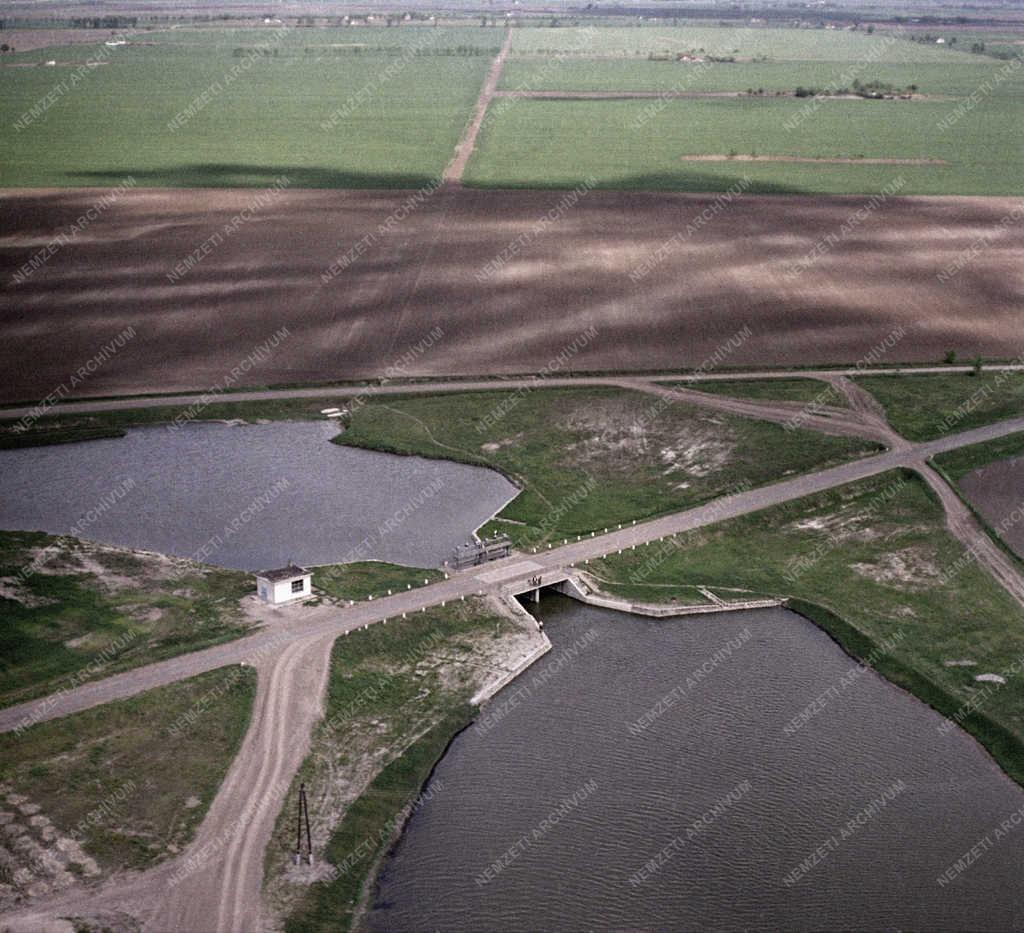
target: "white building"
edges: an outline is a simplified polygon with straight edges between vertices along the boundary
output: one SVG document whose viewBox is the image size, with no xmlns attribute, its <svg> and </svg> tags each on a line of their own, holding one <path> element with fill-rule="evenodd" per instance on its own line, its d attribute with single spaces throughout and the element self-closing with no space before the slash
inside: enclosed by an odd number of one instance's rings
<svg viewBox="0 0 1024 933">
<path fill-rule="evenodd" d="M 292 563 L 283 568 L 261 571 L 256 574 L 257 592 L 260 599 L 273 604 L 280 604 L 291 600 L 305 598 L 312 595 L 311 572 Z"/>
</svg>

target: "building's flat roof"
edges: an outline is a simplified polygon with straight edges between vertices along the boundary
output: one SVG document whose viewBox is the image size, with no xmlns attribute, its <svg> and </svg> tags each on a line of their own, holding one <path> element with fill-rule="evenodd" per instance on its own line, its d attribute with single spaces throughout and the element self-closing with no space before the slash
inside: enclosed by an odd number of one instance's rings
<svg viewBox="0 0 1024 933">
<path fill-rule="evenodd" d="M 310 574 L 310 571 L 304 568 L 293 564 L 290 564 L 282 568 L 258 571 L 255 576 L 274 582 L 277 582 Z"/>
</svg>

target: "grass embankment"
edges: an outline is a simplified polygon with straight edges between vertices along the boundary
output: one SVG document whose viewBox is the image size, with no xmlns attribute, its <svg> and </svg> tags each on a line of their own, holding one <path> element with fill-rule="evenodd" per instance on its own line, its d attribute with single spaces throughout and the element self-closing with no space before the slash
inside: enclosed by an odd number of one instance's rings
<svg viewBox="0 0 1024 933">
<path fill-rule="evenodd" d="M 469 599 L 338 638 L 332 653 L 325 718 L 315 732 L 310 756 L 305 760 L 285 802 L 268 852 L 266 878 L 270 903 L 288 917 L 288 931 L 347 929 L 380 859 L 386 851 L 426 777 L 450 740 L 471 718 L 468 702 L 479 687 L 497 677 L 501 669 L 540 643 L 540 636 L 531 623 L 493 612 L 483 601 Z M 302 888 L 287 880 L 294 844 L 297 789 L 304 781 L 309 794 L 315 852 L 324 854 L 335 869 L 333 878 Z"/>
<path fill-rule="evenodd" d="M 712 609 L 713 603 L 696 584 L 686 584 L 662 583 L 637 586 L 617 580 L 611 580 L 591 571 L 591 567 L 586 567 L 586 574 L 599 588 L 635 603 L 674 603 L 685 606 L 694 605 L 706 605 Z M 728 596 L 722 595 L 720 587 L 713 591 L 724 599 L 737 598 L 735 594 Z M 656 595 L 650 591 L 654 586 L 659 590 Z"/>
<path fill-rule="evenodd" d="M 324 854 L 331 863 L 345 868 L 332 883 L 317 888 L 302 909 L 286 921 L 284 929 L 288 933 L 350 929 L 371 876 L 414 804 L 418 793 L 453 737 L 472 721 L 474 710 L 469 705 L 453 710 L 446 718 L 429 730 L 379 772 L 370 785 L 348 810 L 341 825 L 332 836 Z"/>
<path fill-rule="evenodd" d="M 168 405 L 84 414 L 61 414 L 59 408 L 51 409 L 53 413 L 40 418 L 22 430 L 19 421 L 14 419 L 0 420 L 0 449 L 58 444 L 97 439 L 122 437 L 127 428 L 158 424 L 173 424 L 177 418 L 186 420 L 191 416 L 200 421 L 323 420 L 322 409 L 343 406 L 346 400 L 336 396 L 296 399 L 275 399 L 264 401 L 230 401 L 230 395 L 224 395 L 223 400 L 204 406 Z"/>
<path fill-rule="evenodd" d="M 435 569 L 415 568 L 378 561 L 363 561 L 346 564 L 330 565 L 316 569 L 314 573 L 314 584 L 316 589 L 322 591 L 332 598 L 345 601 L 360 601 L 372 596 L 376 598 L 388 595 L 389 591 L 396 592 L 425 585 L 443 579 L 443 574 Z"/>
<path fill-rule="evenodd" d="M 524 489 L 484 530 L 506 532 L 523 547 L 604 528 L 615 523 L 660 515 L 704 502 L 745 484 L 755 486 L 850 459 L 878 449 L 872 442 L 827 436 L 808 431 L 787 431 L 775 424 L 731 416 L 629 390 L 608 389 L 520 390 L 508 392 L 467 393 L 454 396 L 410 396 L 370 402 L 356 412 L 350 426 L 337 443 L 401 453 L 458 460 L 489 466 L 507 474 Z"/>
<path fill-rule="evenodd" d="M 889 421 L 895 429 L 910 440 L 921 441 L 933 439 L 1024 414 L 1024 371 L 983 372 L 979 375 L 963 374 L 860 377 L 856 381 L 875 396 L 885 409 Z"/>
<path fill-rule="evenodd" d="M 1018 542 L 1010 543 L 1014 536 L 1012 529 L 1019 524 L 1021 500 L 1002 503 L 1006 511 L 1000 515 L 999 497 L 993 502 L 985 493 L 975 490 L 971 495 L 965 491 L 961 482 L 966 476 L 976 470 L 996 462 L 1024 457 L 1024 432 L 987 442 L 953 450 L 933 458 L 933 464 L 941 475 L 954 487 L 961 499 L 992 539 L 1020 568 L 1024 571 L 1024 555 Z"/>
<path fill-rule="evenodd" d="M 1024 431 L 984 443 L 972 445 L 938 455 L 933 459 L 951 481 L 957 482 L 976 469 L 998 461 L 1018 458 L 1024 456 Z"/>
<path fill-rule="evenodd" d="M 588 577 L 591 577 L 600 589 L 637 604 L 650 603 L 670 603 L 682 606 L 705 605 L 714 609 L 714 601 L 701 591 L 706 590 L 725 601 L 737 601 L 770 597 L 775 595 L 767 592 L 756 592 L 739 587 L 707 586 L 694 584 L 664 583 L 647 583 L 635 584 L 617 579 L 609 579 L 598 573 L 591 572 L 592 565 L 586 568 Z"/>
<path fill-rule="evenodd" d="M 822 380 L 811 378 L 782 378 L 765 380 L 730 380 L 726 381 L 712 380 L 691 382 L 681 381 L 677 384 L 682 387 L 712 394 L 759 400 L 779 401 L 792 401 L 839 407 L 848 407 L 845 397 L 829 383 Z"/>
<path fill-rule="evenodd" d="M 252 592 L 251 575 L 154 554 L 110 547 L 33 532 L 0 532 L 0 609 L 4 619 L 0 631 L 0 707 L 9 705 L 131 668 L 236 638 L 250 630 L 239 609 L 238 600 Z"/>
<path fill-rule="evenodd" d="M 989 575 L 966 557 L 964 547 L 947 533 L 942 509 L 919 478 L 891 473 L 726 522 L 677 540 L 678 547 L 662 542 L 591 563 L 593 572 L 620 585 L 605 584 L 609 592 L 656 601 L 665 599 L 662 583 L 742 586 L 759 593 L 796 598 L 795 607 L 823 626 L 855 656 L 870 657 L 873 667 L 950 717 L 964 712 L 962 725 L 986 745 L 1007 773 L 1024 785 L 1024 674 L 1008 672 L 1024 657 L 1024 611 Z M 1006 674 L 1006 685 L 978 683 L 974 677 L 983 673 Z M 897 640 L 889 652 L 876 650 Z"/>
<path fill-rule="evenodd" d="M 221 669 L 124 700 L 34 726 L 21 733 L 0 734 L 0 783 L 7 801 L 3 807 L 23 829 L 17 835 L 26 841 L 8 849 L 18 861 L 15 871 L 26 868 L 34 875 L 17 886 L 21 889 L 34 881 L 58 882 L 62 872 L 88 876 L 124 868 L 142 868 L 180 851 L 193 835 L 213 799 L 246 731 L 256 687 L 256 674 L 250 667 Z M 76 840 L 85 854 L 79 858 L 73 846 L 59 845 L 61 839 Z M 43 854 L 55 855 L 61 869 L 46 865 Z"/>
<path fill-rule="evenodd" d="M 14 433 L 7 428 L 0 428 L 0 449 L 15 449 L 72 443 L 103 439 L 124 437 L 124 431 L 114 427 L 97 426 L 93 427 L 82 426 L 65 428 L 57 427 L 46 427 Z"/>
</svg>

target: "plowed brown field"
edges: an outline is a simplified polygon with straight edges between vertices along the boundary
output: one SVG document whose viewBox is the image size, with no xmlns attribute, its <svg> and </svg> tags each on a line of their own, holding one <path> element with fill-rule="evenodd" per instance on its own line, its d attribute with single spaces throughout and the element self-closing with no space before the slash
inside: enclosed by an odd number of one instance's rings
<svg viewBox="0 0 1024 933">
<path fill-rule="evenodd" d="M 879 359 L 888 362 L 937 361 L 948 348 L 968 356 L 1008 357 L 1020 352 L 1024 256 L 1024 223 L 1001 224 L 1017 200 L 949 197 L 892 199 L 852 220 L 865 198 L 738 197 L 727 206 L 714 196 L 590 191 L 559 211 L 559 192 L 477 191 L 445 187 L 413 204 L 409 192 L 287 190 L 226 231 L 260 193 L 246 190 L 129 190 L 71 235 L 74 225 L 104 190 L 7 190 L 0 216 L 0 401 L 35 400 L 68 385 L 77 370 L 104 355 L 68 393 L 81 396 L 206 388 L 221 384 L 247 355 L 283 326 L 290 336 L 232 383 L 238 386 L 378 377 L 437 327 L 445 334 L 407 362 L 408 375 L 494 374 L 537 371 L 589 327 L 596 329 L 561 370 L 647 370 L 698 365 L 746 326 L 751 336 L 730 351 L 723 364 L 756 366 L 856 362 L 901 324 L 908 333 Z M 195 266 L 174 282 L 167 274 L 218 238 Z M 130 325 L 136 336 L 111 355 L 103 346 Z M 323 274 L 359 242 L 358 256 L 335 277 Z M 19 283 L 13 280 L 20 267 L 47 252 L 53 254 Z M 956 261 L 965 264 L 957 274 L 941 282 L 939 272 Z M 660 263 L 653 252 L 667 243 Z"/>
</svg>

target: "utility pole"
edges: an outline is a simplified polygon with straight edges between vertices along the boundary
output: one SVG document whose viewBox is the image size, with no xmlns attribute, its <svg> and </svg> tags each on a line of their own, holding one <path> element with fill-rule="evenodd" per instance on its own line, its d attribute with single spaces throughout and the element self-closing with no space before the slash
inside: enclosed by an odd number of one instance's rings
<svg viewBox="0 0 1024 933">
<path fill-rule="evenodd" d="M 299 866 L 302 862 L 302 841 L 303 829 L 305 829 L 307 851 L 308 855 L 308 865 L 313 866 L 313 859 L 307 797 L 304 783 L 300 783 L 297 819 L 297 836 L 295 854 L 295 864 Z"/>
</svg>

